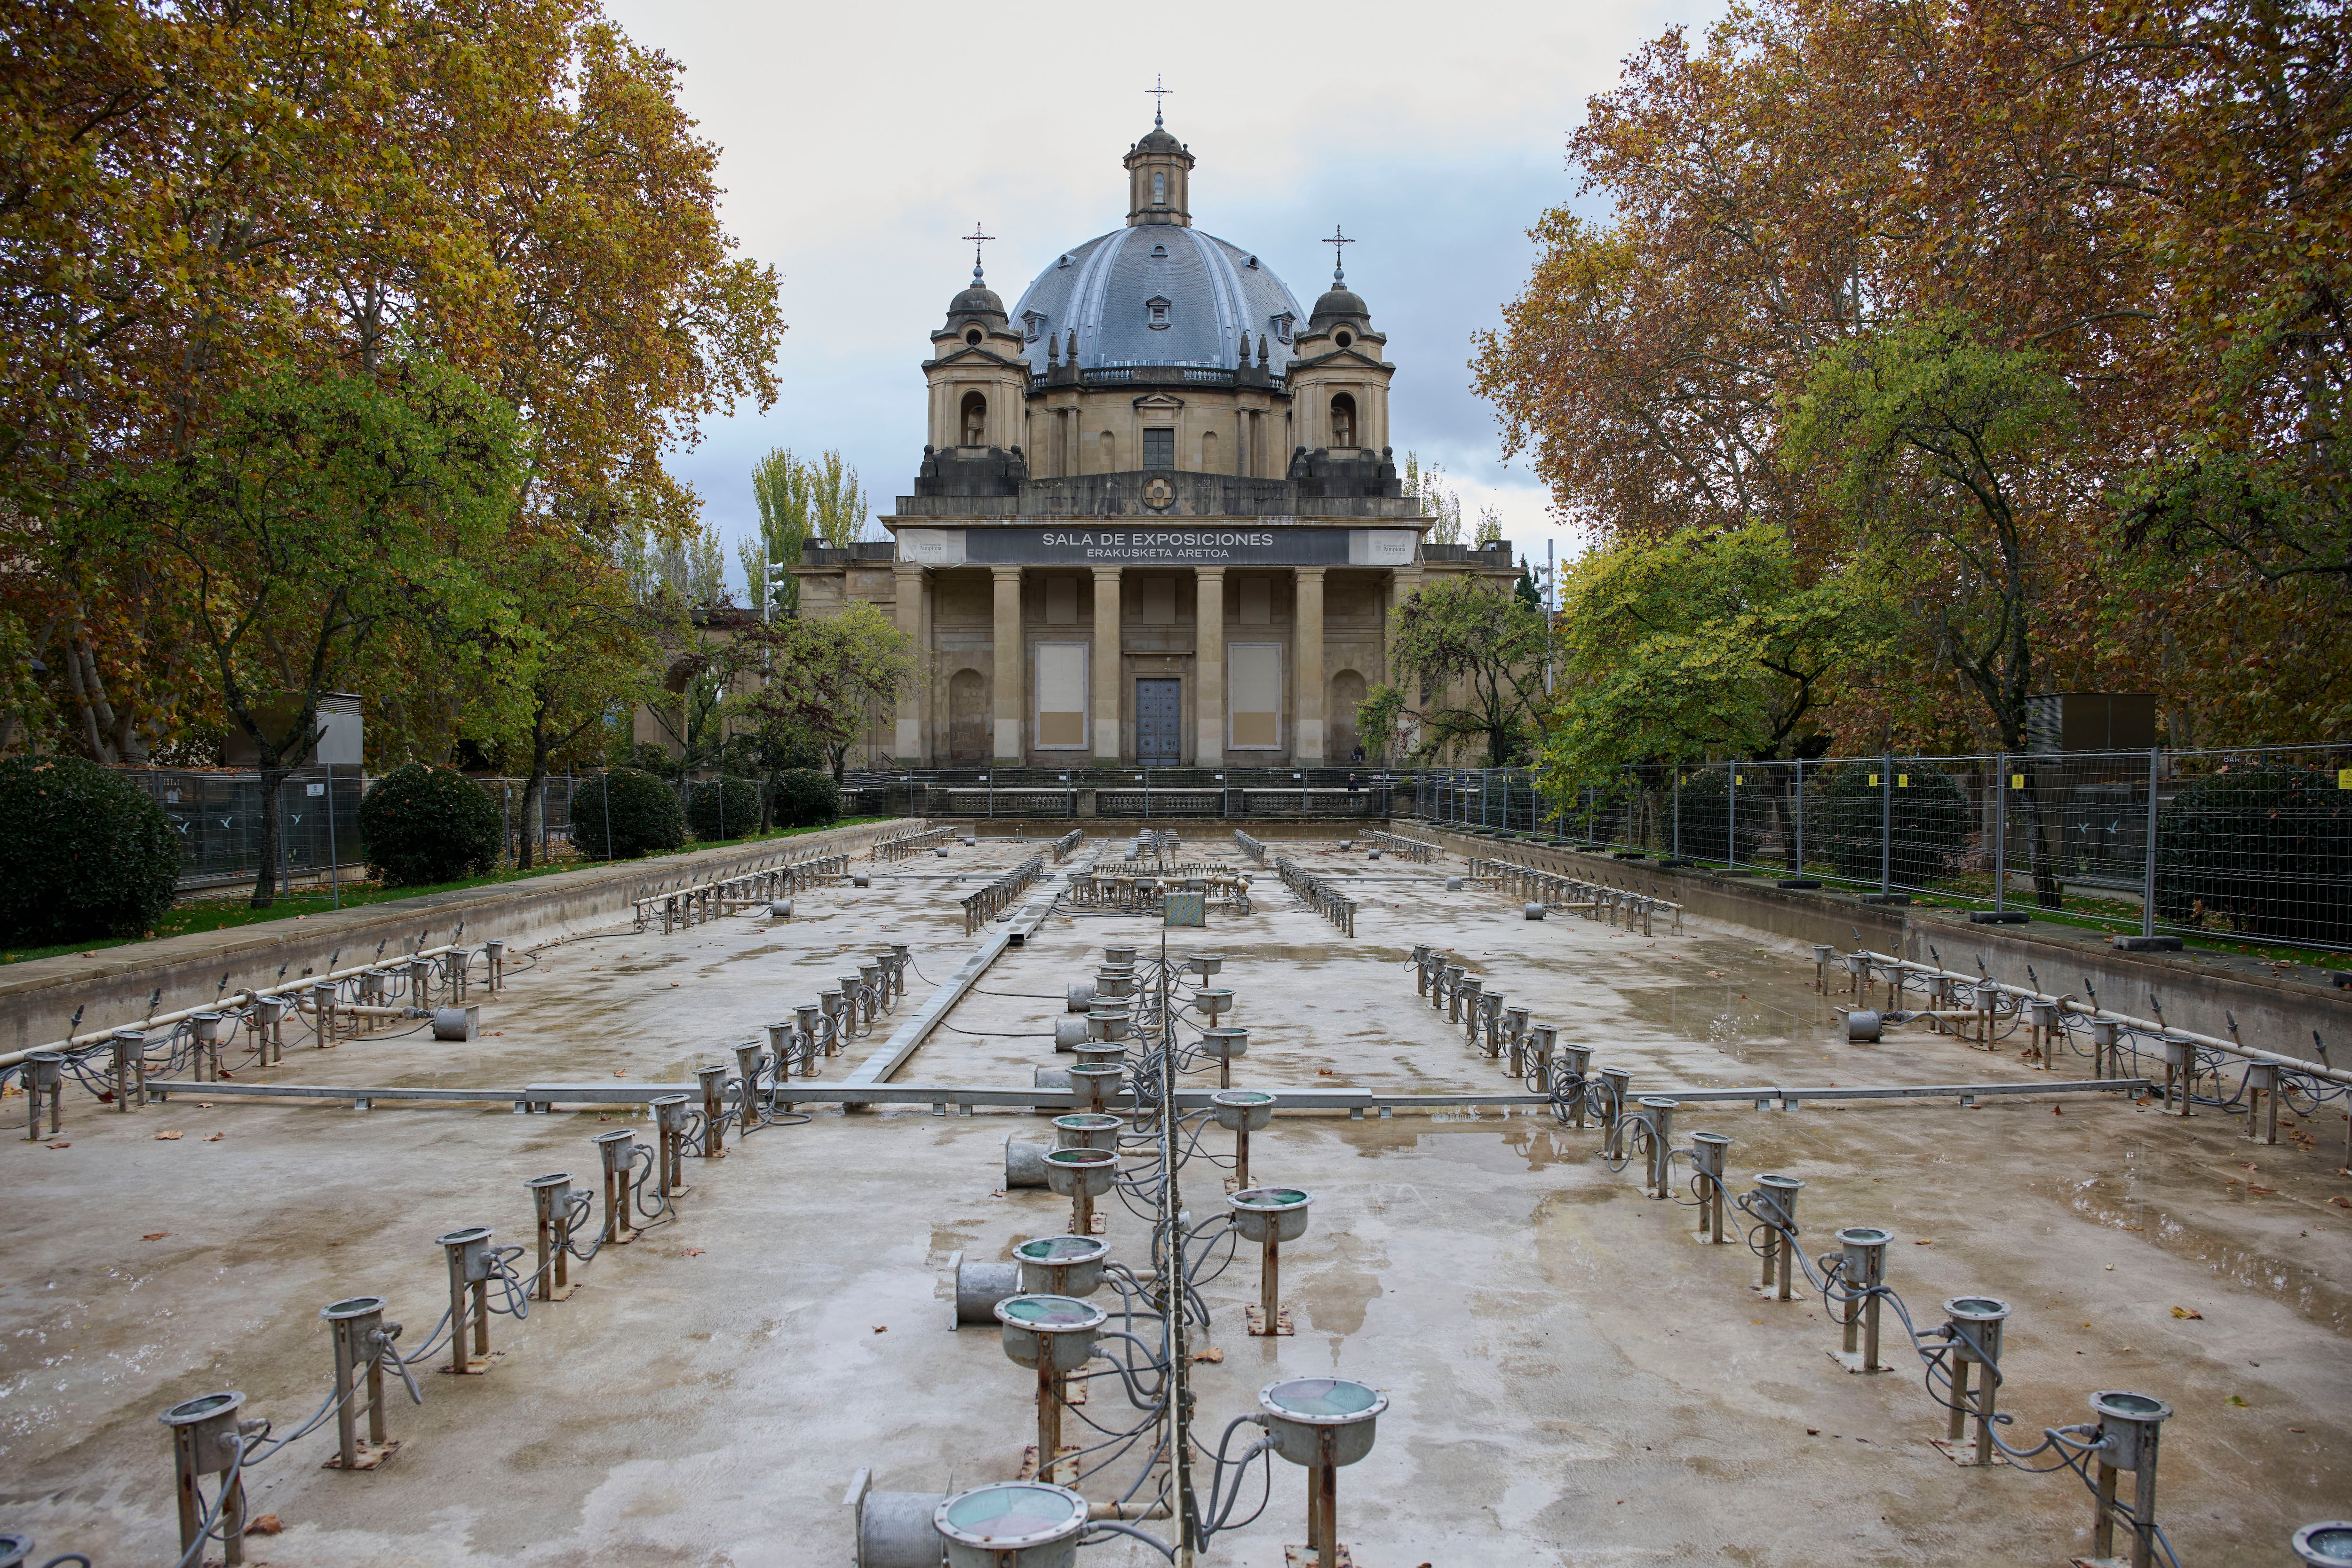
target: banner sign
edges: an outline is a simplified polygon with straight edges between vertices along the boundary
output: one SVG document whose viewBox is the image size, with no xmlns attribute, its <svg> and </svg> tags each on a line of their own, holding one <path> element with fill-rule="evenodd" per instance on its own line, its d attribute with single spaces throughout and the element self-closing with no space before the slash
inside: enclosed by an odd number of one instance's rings
<svg viewBox="0 0 2352 1568">
<path fill-rule="evenodd" d="M 898 559 L 925 566 L 1000 565 L 1145 566 L 1328 566 L 1404 567 L 1414 560 L 1419 531 L 1408 528 L 1349 528 L 1288 526 L 1231 526 L 1129 525 L 1122 518 L 1113 527 L 995 528 L 962 529 L 904 528 L 898 533 Z"/>
</svg>

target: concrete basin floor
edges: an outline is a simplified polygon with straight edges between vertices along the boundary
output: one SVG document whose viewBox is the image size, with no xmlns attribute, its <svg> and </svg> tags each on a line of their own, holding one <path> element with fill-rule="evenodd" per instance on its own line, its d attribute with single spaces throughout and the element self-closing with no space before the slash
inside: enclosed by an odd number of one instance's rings
<svg viewBox="0 0 2352 1568">
<path fill-rule="evenodd" d="M 1958 1468 L 1928 1443 L 1945 1426 L 1891 1317 L 1886 1375 L 1848 1375 L 1820 1300 L 1764 1301 L 1748 1248 L 1696 1243 L 1691 1213 L 1598 1160 L 1599 1134 L 1490 1107 L 1433 1116 L 1286 1115 L 1253 1141 L 1253 1176 L 1317 1195 L 1307 1235 L 1283 1249 L 1291 1339 L 1245 1337 L 1258 1263 L 1246 1247 L 1206 1289 L 1220 1360 L 1195 1367 L 1200 1430 L 1210 1439 L 1277 1375 L 1339 1373 L 1388 1391 L 1374 1452 L 1339 1476 L 1340 1535 L 1360 1565 L 2060 1563 L 2089 1548 L 2090 1499 L 2072 1475 Z M 578 1294 L 493 1323 L 494 1370 L 463 1380 L 419 1369 L 426 1403 L 391 1406 L 397 1457 L 372 1474 L 327 1472 L 331 1427 L 253 1472 L 250 1508 L 283 1530 L 247 1539 L 247 1560 L 290 1568 L 499 1564 L 840 1565 L 854 1551 L 844 1489 L 865 1468 L 879 1490 L 935 1491 L 1010 1478 L 1034 1429 L 1030 1379 L 986 1329 L 950 1332 L 950 1255 L 990 1260 L 1067 1226 L 1066 1199 L 1003 1186 L 1003 1139 L 1048 1132 L 1037 1115 L 818 1109 L 689 1166 L 677 1218 L 577 1270 Z M 2090 1418 L 2091 1391 L 2129 1388 L 2168 1400 L 2158 1513 L 2185 1564 L 2277 1563 L 2296 1524 L 2352 1513 L 2352 1220 L 2340 1108 L 2291 1120 L 2313 1145 L 2256 1145 L 2219 1113 L 2181 1121 L 2114 1096 L 1682 1111 L 1676 1130 L 1727 1134 L 1736 1191 L 1761 1170 L 1803 1177 L 1799 1219 L 1815 1253 L 1849 1223 L 1891 1228 L 1889 1279 L 1926 1330 L 1948 1295 L 1986 1292 L 2011 1301 L 2003 1395 L 2012 1442 Z M 0 1143 L 9 1199 L 0 1266 L 0 1526 L 111 1564 L 172 1562 L 176 1540 L 164 1406 L 225 1386 L 285 1431 L 320 1404 L 330 1375 L 326 1302 L 376 1292 L 417 1346 L 447 1304 L 440 1232 L 488 1224 L 502 1244 L 530 1239 L 528 1177 L 563 1169 L 590 1183 L 596 1132 L 653 1129 L 636 1113 L 180 1101 L 123 1115 L 69 1092 L 62 1147 Z M 898 1079 L 1022 1086 L 1046 1063 L 1064 986 L 1089 977 L 1106 941 L 1220 952 L 1251 1041 L 1236 1085 L 1498 1091 L 1506 1076 L 1415 998 L 1408 946 L 1441 943 L 1643 1091 L 1677 1086 L 2037 1081 L 2012 1041 L 1988 1051 L 1914 1027 L 1848 1047 L 1806 952 L 1727 926 L 1648 938 L 1562 914 L 1535 924 L 1496 890 L 1321 842 L 1276 847 L 1360 885 L 1357 937 L 1346 938 L 1262 874 L 1250 916 L 1212 909 L 1207 929 L 1164 932 L 1142 916 L 1058 913 L 990 970 Z M 908 875 L 799 895 L 798 916 L 575 940 L 520 962 L 469 1046 L 383 1031 L 321 1052 L 295 1042 L 262 1082 L 469 1086 L 686 1078 L 893 939 L 939 982 L 972 949 L 953 900 L 1040 845 L 990 840 L 877 870 Z M 1275 1567 L 1304 1535 L 1305 1472 L 1276 1461 L 1263 1512 L 1213 1541 L 1201 1561 Z M 1181 1183 L 1196 1218 L 1222 1207 L 1221 1170 L 1195 1158 Z M 1145 1221 L 1108 1205 L 1113 1255 L 1145 1270 Z M 911 1009 L 905 1006 L 825 1070 L 842 1077 Z M 1157 1562 L 1138 1543 L 1088 1547 L 1089 1564 Z M 1101 1384 L 1086 1413 L 1108 1425 L 1126 1402 Z M 1134 1479 L 1132 1462 L 1085 1489 L 1109 1499 Z"/>
</svg>

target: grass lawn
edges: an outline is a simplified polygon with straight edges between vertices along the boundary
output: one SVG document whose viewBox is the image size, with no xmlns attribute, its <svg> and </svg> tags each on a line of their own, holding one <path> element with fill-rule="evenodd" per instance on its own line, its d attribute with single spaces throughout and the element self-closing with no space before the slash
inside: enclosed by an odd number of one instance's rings
<svg viewBox="0 0 2352 1568">
<path fill-rule="evenodd" d="M 137 942 L 220 930 L 268 921 L 303 918 L 337 908 L 337 899 L 329 891 L 306 891 L 280 894 L 268 909 L 256 909 L 244 895 L 183 898 L 144 936 L 99 939 L 0 952 L 0 963 L 13 963 L 77 953 L 86 954 Z M 340 891 L 340 906 L 347 908 L 453 891 L 559 875 L 606 863 L 572 860 L 523 872 L 505 870 L 480 876 L 429 885 L 388 888 L 373 882 L 345 882 Z M 678 853 L 782 840 L 824 830 L 803 827 L 713 842 L 691 841 Z M 888 820 L 884 818 L 844 819 L 831 826 L 845 827 Z M 666 857 L 650 857 L 640 863 L 655 867 Z"/>
</svg>

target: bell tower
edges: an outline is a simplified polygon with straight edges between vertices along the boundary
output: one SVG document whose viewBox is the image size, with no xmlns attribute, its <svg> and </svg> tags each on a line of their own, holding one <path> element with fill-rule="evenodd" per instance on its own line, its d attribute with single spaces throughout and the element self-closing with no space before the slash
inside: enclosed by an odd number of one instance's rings
<svg viewBox="0 0 2352 1568">
<path fill-rule="evenodd" d="M 1161 113 L 1156 108 L 1154 128 L 1130 148 L 1123 162 L 1129 173 L 1130 202 L 1127 223 L 1129 227 L 1158 224 L 1191 227 L 1189 206 L 1189 175 L 1196 161 L 1180 141 L 1165 131 Z M 1163 93 L 1168 89 L 1155 88 L 1154 93 Z"/>
</svg>

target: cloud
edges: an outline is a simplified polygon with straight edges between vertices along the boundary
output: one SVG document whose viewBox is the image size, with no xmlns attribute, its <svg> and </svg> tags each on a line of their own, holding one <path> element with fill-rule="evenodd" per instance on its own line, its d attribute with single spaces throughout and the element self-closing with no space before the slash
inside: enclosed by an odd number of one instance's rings
<svg viewBox="0 0 2352 1568">
<path fill-rule="evenodd" d="M 1509 536 L 1537 555 L 1555 527 L 1530 474 L 1501 464 L 1491 412 L 1468 391 L 1470 340 L 1518 289 L 1534 254 L 1525 233 L 1546 209 L 1575 197 L 1563 148 L 1589 95 L 1613 83 L 1621 57 L 1674 21 L 1707 19 L 1643 3 L 1621 7 L 1197 5 L 1178 10 L 926 4 L 787 8 L 740 0 L 614 0 L 608 9 L 635 41 L 684 61 L 683 102 L 722 152 L 726 223 L 748 254 L 780 268 L 786 321 L 775 406 L 714 420 L 674 464 L 730 539 L 751 528 L 750 464 L 772 446 L 843 450 L 883 509 L 909 483 L 925 435 L 921 362 L 946 302 L 969 277 L 971 248 L 954 237 L 987 225 L 989 281 L 1009 300 L 1064 248 L 1118 225 L 1126 209 L 1120 155 L 1150 124 L 1152 73 L 1165 73 L 1168 123 L 1198 157 L 1192 207 L 1199 225 L 1260 253 L 1305 300 L 1322 290 L 1331 265 L 1317 238 L 1346 225 L 1349 282 L 1367 298 L 1398 369 L 1391 420 L 1397 444 L 1442 462 L 1465 493 L 1503 507 Z"/>
</svg>

